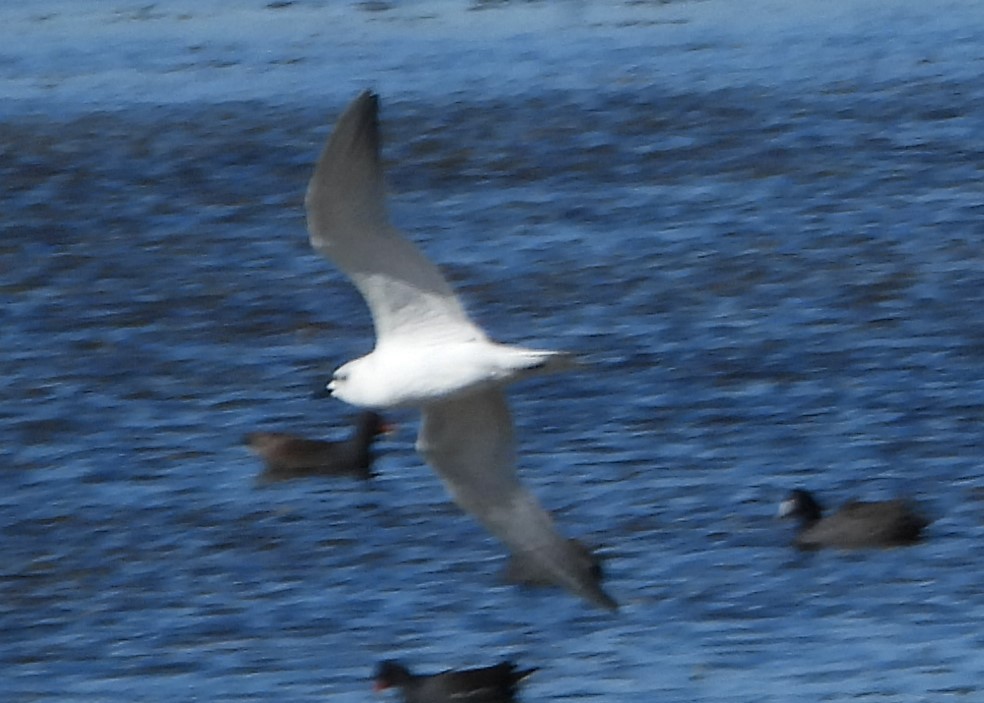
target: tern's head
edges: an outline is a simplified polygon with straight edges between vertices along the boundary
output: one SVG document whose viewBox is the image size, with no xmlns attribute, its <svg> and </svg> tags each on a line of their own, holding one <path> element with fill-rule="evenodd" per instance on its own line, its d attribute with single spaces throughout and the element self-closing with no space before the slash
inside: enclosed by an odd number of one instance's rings
<svg viewBox="0 0 984 703">
<path fill-rule="evenodd" d="M 351 379 L 353 375 L 353 366 L 355 362 L 348 362 L 335 370 L 332 377 L 328 382 L 326 386 L 326 391 L 332 396 L 340 399 L 345 400 L 346 391 L 350 384 Z"/>
<path fill-rule="evenodd" d="M 363 357 L 349 362 L 336 369 L 325 390 L 332 396 L 350 404 L 363 407 L 377 407 L 378 403 L 373 393 L 374 387 L 369 358 Z"/>
</svg>

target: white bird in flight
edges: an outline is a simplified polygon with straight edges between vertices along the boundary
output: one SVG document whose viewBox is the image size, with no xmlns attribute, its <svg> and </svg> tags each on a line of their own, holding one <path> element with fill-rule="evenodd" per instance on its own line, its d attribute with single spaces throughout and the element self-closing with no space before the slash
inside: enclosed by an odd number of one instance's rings
<svg viewBox="0 0 984 703">
<path fill-rule="evenodd" d="M 497 344 L 472 321 L 439 270 L 388 221 L 378 125 L 378 97 L 368 90 L 359 95 L 340 116 L 317 163 L 305 197 L 310 242 L 314 248 L 336 264 L 354 283 L 370 307 L 377 341 L 373 352 L 340 366 L 327 386 L 332 395 L 346 402 L 367 408 L 416 407 L 423 411 L 416 447 L 442 480 L 455 502 L 509 547 L 512 552 L 537 563 L 561 585 L 600 607 L 615 610 L 618 605 L 602 590 L 594 560 L 557 531 L 549 514 L 517 478 L 513 425 L 503 388 L 512 381 L 569 368 L 575 364 L 570 354 Z"/>
</svg>

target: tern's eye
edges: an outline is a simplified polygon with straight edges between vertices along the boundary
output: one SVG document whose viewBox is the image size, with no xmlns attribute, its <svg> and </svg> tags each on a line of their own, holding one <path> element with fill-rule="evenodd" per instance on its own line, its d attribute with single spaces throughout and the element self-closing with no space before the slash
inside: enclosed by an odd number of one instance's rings
<svg viewBox="0 0 984 703">
<path fill-rule="evenodd" d="M 348 372 L 340 370 L 333 373 L 332 383 L 345 383 L 348 379 Z"/>
</svg>

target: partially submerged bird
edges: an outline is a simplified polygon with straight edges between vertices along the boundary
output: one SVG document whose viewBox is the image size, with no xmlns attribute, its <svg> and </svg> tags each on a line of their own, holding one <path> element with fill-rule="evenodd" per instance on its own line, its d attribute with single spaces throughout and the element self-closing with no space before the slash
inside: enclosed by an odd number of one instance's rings
<svg viewBox="0 0 984 703">
<path fill-rule="evenodd" d="M 372 478 L 371 466 L 373 458 L 371 448 L 376 437 L 389 431 L 389 427 L 378 413 L 366 410 L 358 416 L 352 435 L 345 441 L 328 441 L 308 439 L 280 432 L 251 432 L 245 436 L 244 443 L 265 461 L 265 469 L 260 477 L 260 481 L 267 482 L 316 476 L 347 476 L 364 479 Z"/>
<path fill-rule="evenodd" d="M 455 671 L 449 670 L 435 675 L 415 675 L 399 662 L 390 660 L 379 663 L 374 682 L 374 690 L 378 692 L 393 687 L 400 688 L 405 703 L 449 703 L 466 701 L 470 703 L 509 703 L 515 700 L 518 684 L 538 669 L 517 670 L 514 664 L 507 661 L 488 667 Z"/>
<path fill-rule="evenodd" d="M 618 605 L 603 591 L 594 564 L 557 531 L 550 515 L 517 479 L 513 423 L 504 392 L 505 386 L 522 378 L 572 368 L 575 360 L 567 353 L 496 344 L 470 318 L 439 270 L 389 222 L 380 154 L 377 95 L 367 91 L 359 95 L 341 115 L 317 163 L 305 199 L 310 239 L 313 247 L 336 264 L 353 281 L 370 308 L 377 336 L 374 351 L 339 368 L 326 388 L 332 395 L 355 405 L 373 408 L 405 406 L 423 410 L 417 449 L 440 476 L 455 502 L 507 545 L 513 553 L 540 563 L 556 582 L 598 606 L 614 610 Z"/>
<path fill-rule="evenodd" d="M 907 501 L 898 499 L 889 501 L 867 502 L 852 501 L 847 503 L 838 511 L 824 518 L 821 506 L 810 492 L 803 489 L 795 489 L 780 505 L 779 516 L 797 518 L 800 522 L 800 530 L 794 542 L 796 546 L 807 550 L 828 547 L 849 549 L 900 546 L 912 544 L 918 541 L 922 531 L 930 522 L 917 513 Z"/>
</svg>

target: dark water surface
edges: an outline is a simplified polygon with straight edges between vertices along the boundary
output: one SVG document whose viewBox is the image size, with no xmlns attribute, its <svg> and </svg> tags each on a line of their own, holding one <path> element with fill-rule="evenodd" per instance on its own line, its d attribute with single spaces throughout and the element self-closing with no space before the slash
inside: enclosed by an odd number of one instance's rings
<svg viewBox="0 0 984 703">
<path fill-rule="evenodd" d="M 270 56 L 261 22 L 221 34 L 221 10 L 193 11 L 106 3 L 69 37 L 62 3 L 24 15 L 0 59 L 0 179 L 5 204 L 0 254 L 0 701 L 363 701 L 371 698 L 368 678 L 377 659 L 397 656 L 423 670 L 483 664 L 508 656 L 542 669 L 523 692 L 526 701 L 977 701 L 984 695 L 984 468 L 984 14 L 975 3 L 803 5 L 801 12 L 758 3 L 601 4 L 557 2 L 466 10 L 446 5 L 249 4 L 279 42 L 290 21 L 335 12 L 346 30 L 296 25 L 295 63 Z M 479 321 L 499 339 L 581 351 L 591 363 L 583 373 L 522 384 L 511 393 L 526 480 L 569 532 L 601 548 L 621 614 L 598 613 L 563 593 L 522 591 L 498 582 L 502 550 L 454 507 L 412 449 L 417 417 L 398 413 L 401 433 L 383 444 L 374 483 L 302 481 L 258 489 L 258 463 L 239 442 L 247 430 L 284 429 L 318 437 L 338 436 L 354 410 L 310 395 L 338 365 L 372 346 L 371 320 L 351 284 L 307 247 L 302 191 L 334 115 L 365 84 L 380 89 L 394 217 L 446 271 Z M 830 503 L 908 494 L 935 519 L 922 546 L 878 553 L 798 555 L 789 548 L 790 527 L 773 519 L 779 498 L 795 485 L 809 486 Z M 130 24 L 116 43 L 100 46 L 113 18 Z M 31 48 L 37 42 L 60 30 L 63 52 Z M 353 58 L 319 67 L 315 48 Z M 179 42 L 200 61 L 181 68 Z"/>
</svg>

